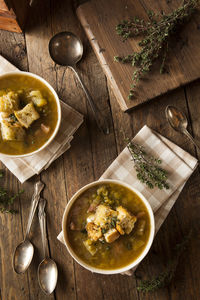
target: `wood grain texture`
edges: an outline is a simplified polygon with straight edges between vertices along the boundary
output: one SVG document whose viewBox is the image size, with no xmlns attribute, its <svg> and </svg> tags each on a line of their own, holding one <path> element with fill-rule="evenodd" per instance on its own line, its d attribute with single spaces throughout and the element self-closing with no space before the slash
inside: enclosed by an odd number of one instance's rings
<svg viewBox="0 0 200 300">
<path fill-rule="evenodd" d="M 5 11 L 5 12 L 9 10 L 7 5 L 4 0 L 0 0 L 0 10 L 1 12 Z"/>
<path fill-rule="evenodd" d="M 112 86 L 113 91 L 123 111 L 127 110 L 185 84 L 199 78 L 200 74 L 200 60 L 199 56 L 200 38 L 199 31 L 196 26 L 200 21 L 199 14 L 194 15 L 190 23 L 186 26 L 182 30 L 178 40 L 174 40 L 172 49 L 170 51 L 167 60 L 167 68 L 168 72 L 160 76 L 159 67 L 158 63 L 153 67 L 151 72 L 142 80 L 140 81 L 135 90 L 135 95 L 133 100 L 128 100 L 128 96 L 132 80 L 133 68 L 128 64 L 122 64 L 114 62 L 114 56 L 118 55 L 123 56 L 139 50 L 138 45 L 138 39 L 127 40 L 124 44 L 121 37 L 117 36 L 115 29 L 116 25 L 124 19 L 128 19 L 135 16 L 144 18 L 147 21 L 147 11 L 152 9 L 158 12 L 162 10 L 167 13 L 169 13 L 183 3 L 179 0 L 167 1 L 163 0 L 161 1 L 147 0 L 149 1 L 131 0 L 126 1 L 122 0 L 92 0 L 79 6 L 77 10 L 77 14 L 92 46 L 106 75 Z M 191 36 L 190 32 L 194 33 Z"/>
<path fill-rule="evenodd" d="M 6 16 L 0 16 L 0 29 L 6 30 L 9 31 L 21 33 L 22 31 L 18 24 L 16 20 L 16 16 L 10 16 L 4 15 Z"/>
<path fill-rule="evenodd" d="M 72 260 L 65 247 L 55 238 L 61 229 L 62 214 L 69 199 L 79 188 L 88 183 L 99 178 L 110 164 L 125 147 L 124 135 L 128 137 L 134 136 L 142 126 L 146 124 L 167 137 L 194 155 L 200 155 L 186 138 L 172 130 L 166 122 L 164 112 L 166 105 L 175 105 L 185 112 L 189 120 L 189 129 L 196 138 L 200 140 L 200 97 L 200 81 L 196 81 L 185 88 L 181 88 L 134 109 L 131 113 L 123 113 L 118 104 L 114 95 L 112 87 L 108 84 L 90 44 L 75 15 L 74 1 L 46 0 L 39 2 L 37 7 L 32 9 L 32 17 L 29 21 L 25 35 L 0 31 L 0 53 L 22 70 L 27 70 L 40 75 L 49 81 L 58 93 L 60 98 L 83 114 L 85 118 L 85 122 L 75 135 L 70 149 L 39 176 L 34 177 L 21 186 L 15 177 L 7 169 L 5 179 L 0 185 L 16 193 L 22 187 L 26 190 L 14 206 L 20 211 L 16 216 L 0 215 L 0 228 L 1 232 L 0 247 L 0 300 L 44 300 L 48 299 L 63 300 L 134 300 L 199 300 L 200 290 L 200 279 L 198 275 L 200 266 L 200 242 L 199 235 L 200 221 L 199 217 L 200 211 L 200 175 L 198 169 L 191 177 L 155 239 L 150 253 L 140 265 L 135 276 L 129 277 L 120 275 L 106 276 L 91 273 L 81 267 Z M 22 240 L 25 231 L 34 184 L 40 177 L 46 186 L 42 196 L 48 200 L 46 205 L 49 252 L 52 258 L 57 262 L 59 274 L 58 284 L 54 294 L 48 297 L 41 292 L 37 280 L 37 267 L 42 258 L 41 236 L 37 216 L 35 216 L 31 232 L 31 239 L 35 246 L 35 255 L 28 272 L 21 276 L 16 275 L 12 268 L 12 255 L 16 245 Z M 84 56 L 81 62 L 77 66 L 86 85 L 99 107 L 110 122 L 111 133 L 107 137 L 100 133 L 96 127 L 93 116 L 84 94 L 72 72 L 64 67 L 55 66 L 48 55 L 48 42 L 53 34 L 65 30 L 74 32 L 82 39 L 84 46 Z M 192 226 L 196 236 L 185 251 L 177 270 L 175 277 L 169 287 L 150 294 L 144 294 L 137 292 L 136 287 L 139 281 L 138 277 L 144 279 L 151 278 L 165 268 L 167 262 L 173 255 L 173 246 L 185 236 Z M 159 0 L 154 3 L 154 9 L 161 9 L 164 2 Z M 141 1 L 141 5 L 146 5 L 146 10 L 151 1 Z M 171 1 L 171 6 L 176 1 Z M 178 56 L 174 59 L 178 61 Z"/>
<path fill-rule="evenodd" d="M 20 0 L 16 1 L 10 0 L 8 1 L 0 0 L 0 29 L 21 33 L 24 28 L 28 14 L 29 8 L 29 1 L 27 0 Z"/>
<path fill-rule="evenodd" d="M 23 236 L 24 230 L 22 220 L 22 214 L 23 204 L 22 199 L 27 200 L 21 194 L 21 197 L 15 201 L 15 208 L 18 212 L 17 214 L 12 216 L 7 214 L 1 214 L 0 219 L 1 236 L 0 243 L 0 268 L 1 272 L 0 279 L 0 294 L 2 299 L 11 299 L 15 300 L 22 299 L 29 299 L 29 285 L 27 273 L 19 277 L 14 273 L 12 265 L 12 256 L 17 243 L 23 240 Z M 20 44 L 20 49 L 24 49 L 25 43 L 23 36 L 13 33 L 7 33 L 0 31 L 0 53 L 5 57 L 11 61 L 18 67 L 25 70 L 27 69 L 27 60 L 26 55 L 24 51 L 19 51 L 18 47 Z M 14 175 L 12 175 L 1 163 L 0 168 L 5 169 L 5 177 L 0 182 L 0 186 L 10 191 L 10 193 L 17 193 L 22 187 L 18 182 Z"/>
</svg>

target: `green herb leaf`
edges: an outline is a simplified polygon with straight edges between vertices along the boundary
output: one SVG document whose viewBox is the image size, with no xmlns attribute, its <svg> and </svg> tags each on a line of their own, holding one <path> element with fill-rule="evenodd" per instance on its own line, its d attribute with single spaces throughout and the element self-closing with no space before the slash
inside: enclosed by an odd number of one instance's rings
<svg viewBox="0 0 200 300">
<path fill-rule="evenodd" d="M 151 68 L 155 61 L 160 57 L 162 58 L 160 69 L 160 73 L 163 73 L 165 70 L 165 64 L 168 51 L 168 43 L 171 36 L 180 29 L 182 24 L 189 20 L 200 4 L 200 0 L 184 0 L 181 6 L 175 10 L 171 13 L 167 15 L 162 12 L 159 14 L 152 11 L 148 11 L 149 20 L 147 21 L 134 16 L 133 20 L 124 20 L 116 26 L 116 30 L 117 34 L 123 37 L 123 41 L 134 36 L 142 35 L 143 39 L 138 43 L 141 48 L 140 52 L 135 52 L 127 56 L 115 56 L 113 61 L 124 63 L 128 63 L 137 68 L 136 69 L 133 75 L 133 79 L 134 85 L 131 86 L 135 88 L 137 84 L 144 75 L 151 70 Z M 128 97 L 129 99 L 133 99 L 133 92 L 131 91 Z"/>
<path fill-rule="evenodd" d="M 111 223 L 111 228 L 115 228 L 116 227 L 117 217 L 113 216 L 115 217 L 112 217 L 111 221 L 110 225 Z"/>
<path fill-rule="evenodd" d="M 129 140 L 127 146 L 134 162 L 134 165 L 137 173 L 137 177 L 141 182 L 146 184 L 150 189 L 154 189 L 152 188 L 157 187 L 161 190 L 162 188 L 169 189 L 169 184 L 167 183 L 167 179 L 168 175 L 166 171 L 160 167 L 161 161 L 161 160 L 154 157 L 149 156 L 144 150 L 143 147 L 142 147 L 135 143 Z"/>
</svg>

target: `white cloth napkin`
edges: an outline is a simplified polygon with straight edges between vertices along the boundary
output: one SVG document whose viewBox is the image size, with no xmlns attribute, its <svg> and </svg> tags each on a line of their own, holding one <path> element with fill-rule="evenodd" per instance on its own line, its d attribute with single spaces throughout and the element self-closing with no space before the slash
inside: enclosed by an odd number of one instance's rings
<svg viewBox="0 0 200 300">
<path fill-rule="evenodd" d="M 129 184 L 141 192 L 149 202 L 154 213 L 156 233 L 164 221 L 174 204 L 188 179 L 196 168 L 198 163 L 197 159 L 164 137 L 152 130 L 148 126 L 144 126 L 133 139 L 134 142 L 144 147 L 146 152 L 151 155 L 162 160 L 162 168 L 168 172 L 168 181 L 170 188 L 161 190 L 157 188 L 151 189 L 137 179 L 137 175 L 134 167 L 134 163 L 131 159 L 131 155 L 127 147 L 125 148 L 108 168 L 100 178 L 100 179 L 117 179 Z M 57 238 L 64 244 L 63 232 L 61 232 Z M 132 275 L 136 268 L 135 268 L 123 274 Z"/>
<path fill-rule="evenodd" d="M 34 155 L 23 158 L 10 158 L 0 155 L 0 159 L 4 164 L 19 180 L 22 183 L 34 175 L 40 173 L 43 169 L 47 169 L 53 161 L 63 154 L 67 150 L 70 148 L 70 143 L 73 138 L 73 135 L 82 123 L 83 121 L 83 116 L 78 112 L 64 102 L 60 101 L 61 105 L 61 110 L 62 118 L 60 128 L 56 136 L 52 142 L 43 150 Z M 20 71 L 14 66 L 1 56 L 0 57 L 0 74 L 13 71 Z"/>
</svg>

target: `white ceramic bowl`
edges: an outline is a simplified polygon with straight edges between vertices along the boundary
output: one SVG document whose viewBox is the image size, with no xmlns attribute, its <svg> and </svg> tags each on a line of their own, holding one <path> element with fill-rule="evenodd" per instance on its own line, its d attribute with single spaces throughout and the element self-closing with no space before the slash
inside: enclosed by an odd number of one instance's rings
<svg viewBox="0 0 200 300">
<path fill-rule="evenodd" d="M 82 266 L 88 270 L 97 273 L 109 275 L 110 274 L 116 274 L 125 272 L 133 268 L 141 262 L 148 252 L 152 244 L 154 236 L 155 229 L 155 225 L 153 212 L 150 205 L 143 195 L 138 191 L 134 188 L 127 184 L 117 180 L 99 180 L 101 181 L 96 181 L 89 184 L 83 187 L 75 193 L 68 203 L 66 207 L 63 215 L 62 224 L 62 228 L 64 235 L 64 241 L 67 248 L 72 257 Z M 67 238 L 67 220 L 69 213 L 71 207 L 78 197 L 84 192 L 95 185 L 103 184 L 106 183 L 115 183 L 123 186 L 129 189 L 138 195 L 143 202 L 147 209 L 150 217 L 150 233 L 148 241 L 143 251 L 139 257 L 131 263 L 124 267 L 116 269 L 103 270 L 103 269 L 93 267 L 86 263 L 77 256 L 73 250 Z"/>
<path fill-rule="evenodd" d="M 44 79 L 41 77 L 35 74 L 28 72 L 14 71 L 12 72 L 8 72 L 4 74 L 0 75 L 0 82 L 1 80 L 1 79 L 7 77 L 11 75 L 23 75 L 29 77 L 35 78 L 41 82 L 50 90 L 54 97 L 57 105 L 57 109 L 58 117 L 56 126 L 54 130 L 54 131 L 50 137 L 41 147 L 34 151 L 29 153 L 18 155 L 14 155 L 2 153 L 0 151 L 0 155 L 2 156 L 15 158 L 20 157 L 24 157 L 32 155 L 39 152 L 40 151 L 47 147 L 52 141 L 55 137 L 57 133 L 60 126 L 61 120 L 61 108 L 60 101 L 57 94 L 50 84 Z"/>
</svg>

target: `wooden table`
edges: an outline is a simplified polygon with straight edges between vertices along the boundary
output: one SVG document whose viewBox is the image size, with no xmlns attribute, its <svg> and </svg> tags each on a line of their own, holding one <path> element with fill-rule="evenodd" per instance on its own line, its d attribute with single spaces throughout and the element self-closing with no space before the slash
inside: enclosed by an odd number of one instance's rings
<svg viewBox="0 0 200 300">
<path fill-rule="evenodd" d="M 200 140 L 200 80 L 150 102 L 128 114 L 122 112 L 113 95 L 100 66 L 76 18 L 72 1 L 42 0 L 32 11 L 25 35 L 0 31 L 0 53 L 22 70 L 28 70 L 41 76 L 48 80 L 58 93 L 60 98 L 86 116 L 85 122 L 75 135 L 71 149 L 50 166 L 48 170 L 21 185 L 15 177 L 7 170 L 3 186 L 16 193 L 19 189 L 24 188 L 25 192 L 15 204 L 15 208 L 20 212 L 16 215 L 0 215 L 1 237 L 0 251 L 1 261 L 0 276 L 1 300 L 43 300 L 47 299 L 90 300 L 120 300 L 146 299 L 155 300 L 176 299 L 197 300 L 200 296 L 200 278 L 199 274 L 200 262 L 200 237 L 199 233 L 200 223 L 200 177 L 198 168 L 189 180 L 174 207 L 157 235 L 150 253 L 141 264 L 137 271 L 137 276 L 146 279 L 155 275 L 163 269 L 173 254 L 173 249 L 176 243 L 182 240 L 192 226 L 196 235 L 182 256 L 174 279 L 168 288 L 164 288 L 152 294 L 144 294 L 137 292 L 136 288 L 138 281 L 134 276 L 130 277 L 120 275 L 110 276 L 103 276 L 91 273 L 74 262 L 63 245 L 56 238 L 61 229 L 62 215 L 68 200 L 82 186 L 100 177 L 100 176 L 125 146 L 123 131 L 128 138 L 134 136 L 145 123 L 194 155 L 200 155 L 188 140 L 171 129 L 166 122 L 164 112 L 166 105 L 173 104 L 185 112 L 189 120 L 189 129 L 195 137 Z M 16 275 L 12 268 L 12 257 L 15 247 L 23 238 L 27 220 L 34 182 L 40 178 L 46 185 L 43 195 L 48 201 L 47 209 L 48 241 L 50 255 L 57 261 L 59 272 L 59 278 L 55 293 L 49 297 L 45 296 L 40 290 L 37 280 L 37 267 L 42 258 L 42 247 L 38 219 L 34 218 L 31 233 L 31 238 L 35 246 L 35 253 L 33 261 L 28 271 L 23 275 Z M 55 67 L 48 54 L 48 42 L 54 33 L 66 30 L 73 32 L 80 36 L 84 43 L 85 53 L 84 58 L 78 67 L 85 82 L 96 102 L 110 121 L 111 131 L 110 135 L 106 136 L 100 133 L 96 127 L 90 108 L 87 104 L 84 94 L 72 72 L 62 67 Z"/>
</svg>

